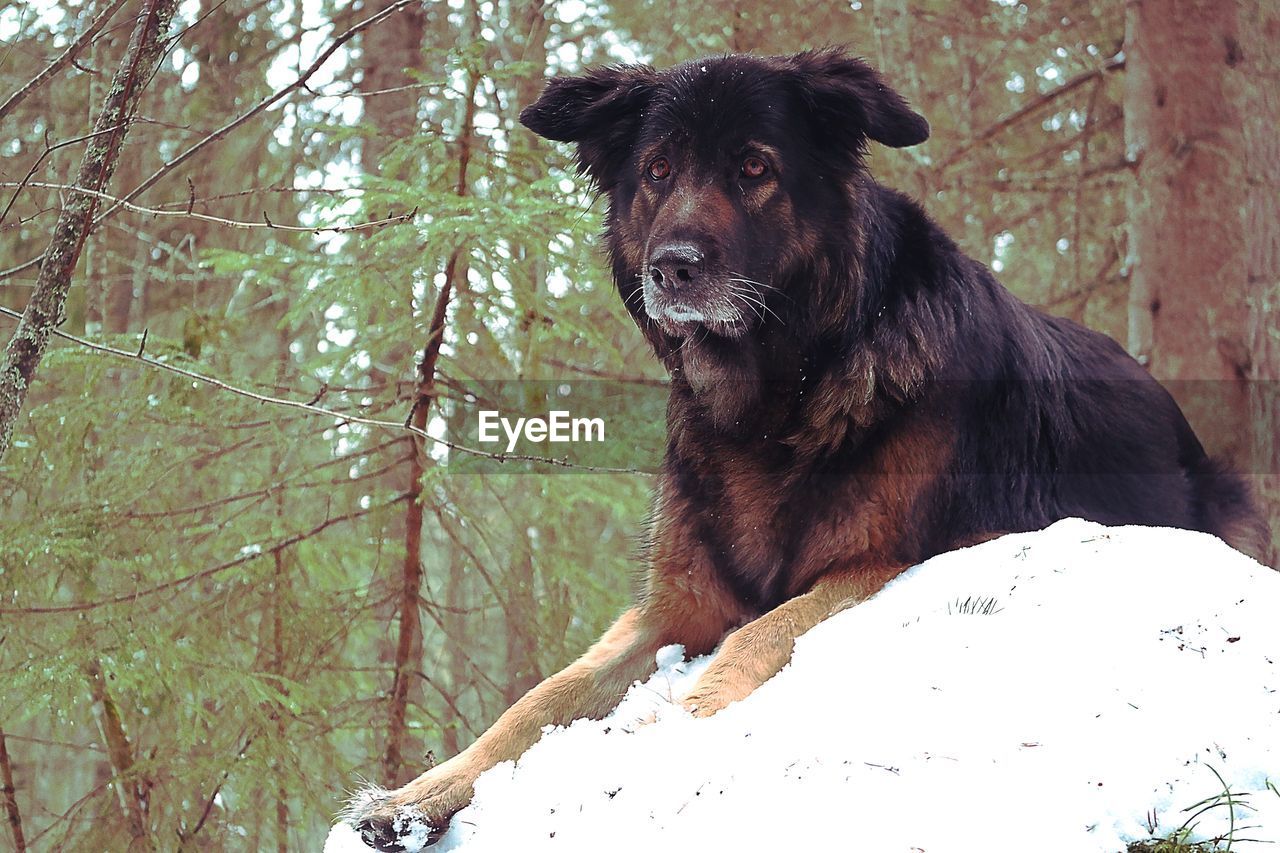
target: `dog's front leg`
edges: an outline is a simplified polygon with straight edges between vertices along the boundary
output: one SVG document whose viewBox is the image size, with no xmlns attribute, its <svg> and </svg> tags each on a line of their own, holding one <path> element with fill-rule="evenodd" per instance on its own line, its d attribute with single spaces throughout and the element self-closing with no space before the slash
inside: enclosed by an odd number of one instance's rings
<svg viewBox="0 0 1280 853">
<path fill-rule="evenodd" d="M 447 827 L 450 818 L 471 800 L 474 782 L 480 774 L 501 761 L 516 759 L 536 741 L 547 724 L 565 724 L 577 718 L 600 718 L 614 708 L 634 681 L 646 678 L 656 669 L 655 654 L 662 646 L 681 641 L 695 653 L 709 651 L 724 630 L 723 624 L 703 624 L 712 620 L 690 620 L 690 610 L 651 606 L 630 610 L 619 619 L 583 657 L 530 690 L 499 718 L 497 722 L 468 748 L 399 789 L 380 796 L 365 796 L 353 804 L 349 820 L 358 828 L 365 842 L 380 850 L 403 851 L 407 824 L 416 818 L 430 827 L 429 843 L 437 839 Z"/>
<path fill-rule="evenodd" d="M 706 717 L 747 696 L 778 672 L 790 661 L 795 639 L 832 615 L 869 598 L 902 571 L 904 567 L 880 567 L 832 572 L 819 579 L 808 592 L 786 602 L 728 635 L 713 662 L 702 674 L 683 704 L 695 716 Z"/>
</svg>

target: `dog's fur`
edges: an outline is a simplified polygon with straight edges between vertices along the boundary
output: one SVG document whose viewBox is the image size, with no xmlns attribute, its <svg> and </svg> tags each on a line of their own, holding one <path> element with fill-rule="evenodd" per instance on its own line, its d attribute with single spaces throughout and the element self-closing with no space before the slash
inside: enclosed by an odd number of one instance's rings
<svg viewBox="0 0 1280 853">
<path fill-rule="evenodd" d="M 1034 530 L 1071 515 L 1111 524 L 1153 524 L 1209 531 L 1256 555 L 1266 531 L 1240 479 L 1206 454 L 1171 397 L 1115 341 L 1072 322 L 1043 315 L 1010 295 L 984 266 L 966 257 L 913 201 L 874 182 L 862 165 L 869 141 L 902 148 L 926 140 L 929 126 L 867 64 L 836 49 L 784 57 L 730 56 L 691 62 L 660 73 L 645 67 L 613 67 L 553 80 L 520 120 L 543 137 L 576 144 L 580 165 L 608 198 L 607 243 L 620 296 L 671 375 L 667 452 L 655 502 L 646 586 L 639 600 L 584 657 L 528 693 L 469 749 L 389 796 L 366 802 L 354 817 L 369 842 L 395 850 L 394 813 L 405 808 L 441 829 L 470 798 L 475 776 L 499 761 L 516 758 L 537 738 L 543 725 L 607 713 L 633 682 L 653 671 L 655 650 L 678 641 L 693 655 L 724 647 L 684 704 L 703 716 L 745 696 L 787 663 L 794 638 L 832 613 L 871 596 L 902 569 L 938 553 L 1006 532 Z"/>
</svg>

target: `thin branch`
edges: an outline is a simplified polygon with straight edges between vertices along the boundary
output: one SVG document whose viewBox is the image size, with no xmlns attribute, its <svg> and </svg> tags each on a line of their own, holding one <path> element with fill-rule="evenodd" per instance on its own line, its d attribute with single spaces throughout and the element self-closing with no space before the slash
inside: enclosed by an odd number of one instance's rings
<svg viewBox="0 0 1280 853">
<path fill-rule="evenodd" d="M 249 110 L 208 135 L 182 153 L 163 165 L 122 198 L 126 201 L 131 201 L 177 167 L 188 160 L 208 145 L 221 139 L 294 91 L 303 87 L 306 81 L 317 72 L 340 47 L 360 32 L 379 23 L 397 12 L 422 0 L 397 0 L 385 9 L 356 24 L 335 38 L 293 82 L 269 96 Z M 119 202 L 102 213 L 94 223 L 95 227 L 119 208 Z"/>
<path fill-rule="evenodd" d="M 362 31 L 384 20 L 391 15 L 422 0 L 398 0 L 380 12 L 356 24 L 335 38 L 307 69 L 288 85 L 272 94 L 244 113 L 206 136 L 162 166 L 122 197 L 122 201 L 129 202 L 148 189 L 162 178 L 212 143 L 220 140 L 294 91 L 304 87 L 307 80 L 316 73 L 341 46 Z M 17 275 L 39 265 L 42 258 L 36 257 L 13 267 L 0 271 L 0 280 Z M 96 217 L 89 228 L 90 232 L 123 207 L 117 202 Z M 86 182 L 78 181 L 81 186 Z"/>
<path fill-rule="evenodd" d="M 317 535 L 331 526 L 353 520 L 394 505 L 408 499 L 408 494 L 402 494 L 383 503 L 330 518 L 307 530 L 293 534 L 262 550 L 243 554 L 222 563 L 184 576 L 133 592 L 77 604 L 15 608 L 0 608 L 0 615 L 35 615 L 85 611 L 115 604 L 131 603 L 163 591 L 186 586 L 193 582 L 211 577 L 264 556 L 271 555 Z"/>
<path fill-rule="evenodd" d="M 252 222 L 236 220 L 195 212 L 191 209 L 197 201 L 192 197 L 184 210 L 168 210 L 144 207 L 105 193 L 73 185 L 43 182 L 25 182 L 25 186 L 46 189 L 56 189 L 91 196 L 98 199 L 113 202 L 131 211 L 157 217 L 172 217 L 193 219 L 241 229 L 265 229 L 299 233 L 345 233 L 378 228 L 410 221 L 416 217 L 418 206 L 406 213 L 390 216 L 382 219 L 349 225 L 333 226 L 320 225 L 314 226 L 283 225 L 267 219 L 264 212 L 264 222 Z M 15 182 L 0 182 L 0 186 L 23 186 Z"/>
<path fill-rule="evenodd" d="M 580 465 L 563 459 L 525 454 L 488 452 L 431 435 L 423 429 L 407 423 L 374 419 L 337 411 L 304 402 L 260 394 L 230 384 L 221 380 L 161 361 L 146 354 L 114 348 L 54 329 L 51 334 L 94 351 L 137 362 L 182 376 L 218 389 L 262 403 L 285 407 L 335 419 L 340 424 L 356 424 L 409 433 L 457 452 L 501 462 L 526 461 L 570 469 L 601 473 L 651 474 L 640 469 Z M 21 318 L 18 313 L 0 305 L 0 314 L 14 318 Z"/>
<path fill-rule="evenodd" d="M 65 204 L 43 258 L 36 286 L 5 353 L 0 372 L 0 459 L 4 454 L 38 366 L 43 357 L 51 333 L 65 318 L 66 302 L 73 273 L 90 230 L 97 204 L 95 199 L 81 195 Z M 121 148 L 145 85 L 162 52 L 161 43 L 171 23 L 177 0 L 147 0 L 138 17 L 128 46 L 96 122 L 95 131 L 111 131 L 87 147 L 76 180 L 76 185 L 101 190 L 107 187 L 118 161 Z"/>
<path fill-rule="evenodd" d="M 406 440 L 398 438 L 389 440 L 372 448 L 359 450 L 322 462 L 303 471 L 262 488 L 226 496 L 196 504 L 159 511 L 126 511 L 122 517 L 131 520 L 148 520 L 201 513 L 233 503 L 258 498 L 266 498 L 283 491 L 356 483 L 382 474 L 407 460 L 407 456 L 398 457 L 387 464 L 363 473 L 358 478 L 336 477 L 332 479 L 299 483 L 292 482 L 307 474 L 311 474 L 323 468 L 349 461 L 353 458 L 372 455 L 380 449 L 402 443 Z"/>
<path fill-rule="evenodd" d="M 62 53 L 25 85 L 11 95 L 0 107 L 0 122 L 4 119 L 13 109 L 37 89 L 60 71 L 66 65 L 73 62 L 78 53 L 92 40 L 124 3 L 126 0 L 110 0 L 106 7 L 94 18 L 84 32 Z"/>
<path fill-rule="evenodd" d="M 4 185 L 16 187 L 15 191 L 6 205 L 3 211 L 0 211 L 0 222 L 4 222 L 24 188 L 28 186 L 31 178 L 36 172 L 43 161 L 52 153 L 58 149 L 90 140 L 102 135 L 110 134 L 117 130 L 120 126 L 115 126 L 93 131 L 87 134 L 51 144 L 46 139 L 45 148 L 28 170 L 21 182 L 9 182 Z"/>
<path fill-rule="evenodd" d="M 943 171 L 958 161 L 972 150 L 1042 108 L 1093 80 L 1098 79 L 1111 72 L 1123 70 L 1125 66 L 1125 59 L 1118 55 L 1109 59 L 1098 68 L 1084 72 L 1071 78 L 1055 88 L 1039 96 L 998 120 L 977 134 L 967 143 L 959 147 L 933 168 L 938 172 Z"/>
<path fill-rule="evenodd" d="M 198 821 L 190 831 L 179 830 L 177 834 L 183 848 L 204 828 L 220 793 L 236 763 L 244 758 L 256 735 L 249 735 L 231 761 L 224 769 L 220 779 L 213 789 L 206 801 Z"/>
<path fill-rule="evenodd" d="M 369 98 L 377 96 L 411 90 L 441 88 L 448 84 L 444 82 L 422 82 L 386 88 L 377 90 L 363 91 L 353 86 L 341 92 L 321 92 L 305 87 L 308 92 L 317 98 L 345 98 L 349 97 L 362 98 Z"/>
</svg>

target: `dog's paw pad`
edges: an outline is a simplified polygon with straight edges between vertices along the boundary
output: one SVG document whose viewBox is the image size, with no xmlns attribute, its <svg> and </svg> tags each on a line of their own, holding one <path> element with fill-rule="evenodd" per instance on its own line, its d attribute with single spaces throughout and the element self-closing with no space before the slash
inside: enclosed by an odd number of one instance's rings
<svg viewBox="0 0 1280 853">
<path fill-rule="evenodd" d="M 438 839 L 440 835 L 426 820 L 407 809 L 400 809 L 394 817 L 380 816 L 371 816 L 359 822 L 357 828 L 363 842 L 368 846 L 385 853 L 417 853 Z"/>
</svg>

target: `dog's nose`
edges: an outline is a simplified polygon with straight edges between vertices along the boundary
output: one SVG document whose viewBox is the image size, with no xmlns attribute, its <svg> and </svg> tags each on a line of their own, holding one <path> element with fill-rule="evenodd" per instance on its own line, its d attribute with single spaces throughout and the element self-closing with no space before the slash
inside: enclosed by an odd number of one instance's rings
<svg viewBox="0 0 1280 853">
<path fill-rule="evenodd" d="M 702 275 L 704 255 L 693 246 L 688 244 L 666 244 L 658 248 L 651 257 L 649 273 L 654 284 L 673 289 L 686 287 L 696 282 Z"/>
</svg>

